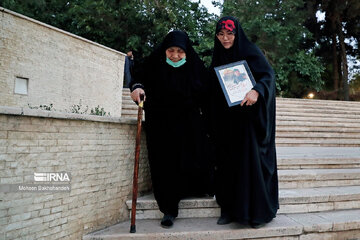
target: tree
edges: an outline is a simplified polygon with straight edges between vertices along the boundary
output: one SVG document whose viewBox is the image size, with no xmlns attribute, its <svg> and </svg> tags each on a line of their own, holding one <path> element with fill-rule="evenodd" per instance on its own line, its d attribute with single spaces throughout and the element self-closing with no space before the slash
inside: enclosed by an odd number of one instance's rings
<svg viewBox="0 0 360 240">
<path fill-rule="evenodd" d="M 360 2 L 356 0 L 349 0 L 345 1 L 339 0 L 305 0 L 306 3 L 309 9 L 313 9 L 313 11 L 309 11 L 308 19 L 313 19 L 308 21 L 306 26 L 316 37 L 316 41 L 314 44 L 321 46 L 317 50 L 316 54 L 322 58 L 325 63 L 326 69 L 325 73 L 323 77 L 326 83 L 326 87 L 334 92 L 337 98 L 341 98 L 345 100 L 349 100 L 349 72 L 348 62 L 359 56 L 358 40 L 360 37 Z M 317 12 L 321 12 L 327 17 L 322 21 L 318 22 L 315 16 Z"/>
<path fill-rule="evenodd" d="M 307 40 L 312 38 L 312 34 L 303 26 L 306 19 L 306 11 L 302 0 L 289 0 L 285 1 L 279 0 L 225 0 L 223 8 L 223 14 L 237 16 L 241 23 L 248 37 L 260 47 L 274 68 L 277 76 L 277 89 L 281 96 L 292 97 L 301 97 L 311 89 L 320 90 L 323 84 L 320 76 L 323 71 L 323 67 L 320 61 L 315 55 L 313 46 L 305 48 Z"/>
<path fill-rule="evenodd" d="M 212 47 L 211 25 L 214 21 L 214 16 L 208 13 L 206 8 L 200 6 L 199 2 L 193 2 L 188 0 L 182 1 L 152 0 L 134 0 L 130 1 L 112 0 L 70 0 L 66 1 L 60 0 L 29 0 L 25 1 L 17 0 L 0 0 L 0 5 L 4 7 L 28 16 L 83 37 L 120 51 L 125 52 L 130 49 L 134 50 L 136 59 L 138 59 L 149 54 L 155 46 L 157 46 L 170 29 L 178 29 L 186 31 L 197 46 L 195 46 L 201 56 L 208 62 L 210 61 L 209 55 L 209 51 Z"/>
</svg>

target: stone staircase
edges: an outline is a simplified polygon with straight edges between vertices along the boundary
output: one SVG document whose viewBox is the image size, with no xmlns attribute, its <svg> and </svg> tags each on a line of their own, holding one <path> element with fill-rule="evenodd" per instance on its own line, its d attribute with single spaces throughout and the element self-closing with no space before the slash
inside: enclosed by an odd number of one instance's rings
<svg viewBox="0 0 360 240">
<path fill-rule="evenodd" d="M 277 146 L 305 146 L 360 147 L 360 102 L 352 102 L 321 100 L 297 99 L 277 98 L 276 125 L 276 140 Z M 137 118 L 137 105 L 131 100 L 129 89 L 123 89 L 123 98 L 122 117 L 127 118 Z"/>
<path fill-rule="evenodd" d="M 122 117 L 125 118 L 137 118 L 137 111 L 138 107 L 137 106 L 131 98 L 130 96 L 130 92 L 129 88 L 123 88 L 122 93 Z"/>
<path fill-rule="evenodd" d="M 162 216 L 152 194 L 140 197 L 137 204 L 137 233 L 129 234 L 130 221 L 117 224 L 103 230 L 86 235 L 82 239 L 261 239 L 282 240 L 289 239 L 293 240 L 328 239 L 360 239 L 360 103 L 356 102 L 325 101 L 317 100 L 287 99 L 277 98 L 277 145 L 279 184 L 280 189 L 279 194 L 280 207 L 277 217 L 270 223 L 259 229 L 254 229 L 235 223 L 220 226 L 215 223 L 221 211 L 213 197 L 203 198 L 191 198 L 182 200 L 179 205 L 179 216 L 175 221 L 174 227 L 170 229 L 163 229 L 159 224 L 159 220 Z M 132 110 L 128 108 L 127 117 L 136 117 L 129 114 Z M 131 200 L 126 204 L 131 211 Z"/>
<path fill-rule="evenodd" d="M 337 147 L 341 146 L 356 147 L 360 147 L 360 102 L 349 102 L 339 101 L 319 100 L 295 99 L 277 98 L 277 123 L 276 140 L 277 146 L 332 146 Z"/>
</svg>

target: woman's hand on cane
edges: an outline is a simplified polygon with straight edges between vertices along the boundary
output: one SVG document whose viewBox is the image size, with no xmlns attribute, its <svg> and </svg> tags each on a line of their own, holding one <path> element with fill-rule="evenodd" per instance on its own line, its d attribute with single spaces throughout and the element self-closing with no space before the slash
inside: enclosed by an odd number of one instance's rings
<svg viewBox="0 0 360 240">
<path fill-rule="evenodd" d="M 141 88 L 139 88 L 135 89 L 132 93 L 131 91 L 131 96 L 132 100 L 136 102 L 138 105 L 141 101 L 145 101 L 146 97 L 145 95 L 145 91 Z M 143 96 L 143 100 L 142 98 L 141 96 Z"/>
</svg>

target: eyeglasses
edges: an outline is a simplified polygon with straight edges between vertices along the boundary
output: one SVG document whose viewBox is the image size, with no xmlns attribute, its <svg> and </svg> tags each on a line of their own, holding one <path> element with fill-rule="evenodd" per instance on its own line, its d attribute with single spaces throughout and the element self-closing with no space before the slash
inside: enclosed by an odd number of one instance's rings
<svg viewBox="0 0 360 240">
<path fill-rule="evenodd" d="M 235 34 L 234 33 L 229 31 L 229 32 L 224 33 L 222 32 L 217 33 L 216 36 L 220 38 L 225 38 L 225 36 L 228 38 L 234 38 L 235 36 Z"/>
</svg>

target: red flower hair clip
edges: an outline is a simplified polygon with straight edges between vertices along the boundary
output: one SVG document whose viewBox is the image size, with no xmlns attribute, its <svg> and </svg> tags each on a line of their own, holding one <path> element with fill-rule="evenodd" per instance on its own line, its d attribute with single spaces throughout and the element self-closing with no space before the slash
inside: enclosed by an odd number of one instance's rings
<svg viewBox="0 0 360 240">
<path fill-rule="evenodd" d="M 235 33 L 235 26 L 234 21 L 233 21 L 229 19 L 227 20 L 225 20 L 219 23 L 220 27 L 221 25 L 220 29 L 226 29 Z"/>
</svg>

